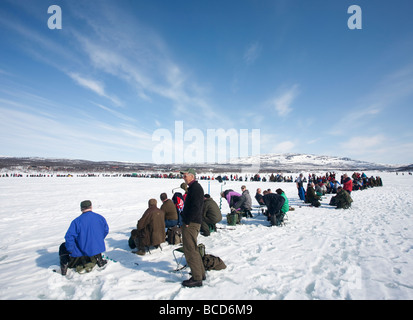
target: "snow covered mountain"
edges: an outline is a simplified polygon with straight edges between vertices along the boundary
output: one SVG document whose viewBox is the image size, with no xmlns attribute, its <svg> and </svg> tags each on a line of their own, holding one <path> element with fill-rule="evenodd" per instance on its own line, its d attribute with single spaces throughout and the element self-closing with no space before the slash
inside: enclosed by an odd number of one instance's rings
<svg viewBox="0 0 413 320">
<path fill-rule="evenodd" d="M 233 165 L 244 165 L 259 164 L 262 171 L 286 171 L 309 170 L 378 170 L 397 170 L 399 166 L 395 166 L 384 164 L 378 164 L 369 162 L 350 159 L 351 158 L 306 154 L 287 153 L 283 154 L 267 154 L 230 160 Z"/>
<path fill-rule="evenodd" d="M 198 171 L 215 173 L 226 172 L 239 172 L 241 171 L 255 173 L 259 170 L 261 172 L 282 172 L 352 170 L 356 171 L 371 170 L 396 171 L 404 171 L 411 166 L 396 166 L 383 164 L 379 164 L 339 157 L 305 154 L 286 153 L 284 154 L 267 154 L 234 159 L 224 164 L 177 164 L 159 165 L 151 163 L 139 163 L 108 161 L 93 161 L 69 159 L 53 159 L 30 157 L 22 158 L 4 157 L 0 157 L 0 170 L 5 171 L 11 170 L 26 171 L 60 171 L 83 172 L 177 172 L 184 167 L 195 167 Z"/>
</svg>

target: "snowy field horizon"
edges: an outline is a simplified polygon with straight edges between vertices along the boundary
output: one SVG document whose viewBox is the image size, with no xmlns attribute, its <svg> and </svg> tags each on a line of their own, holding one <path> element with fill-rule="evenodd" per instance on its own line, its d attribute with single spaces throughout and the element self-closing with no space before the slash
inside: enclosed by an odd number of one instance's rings
<svg viewBox="0 0 413 320">
<path fill-rule="evenodd" d="M 407 174 L 371 171 L 366 175 L 381 176 L 384 186 L 352 192 L 353 204 L 350 210 L 337 210 L 328 205 L 331 195 L 323 197 L 321 208 L 310 207 L 299 200 L 295 183 L 228 181 L 224 184 L 214 181 L 201 180 L 205 193 L 209 192 L 214 200 L 220 205 L 220 190 L 231 189 L 238 191 L 244 183 L 253 199 L 257 188 L 283 189 L 295 211 L 289 212 L 286 226 L 269 228 L 265 217 L 254 210 L 254 218 L 243 219 L 243 224 L 232 227 L 227 226 L 225 216 L 229 209 L 225 201 L 221 203 L 223 220 L 217 225 L 219 229 L 209 237 L 199 236 L 198 242 L 205 244 L 206 252 L 220 257 L 228 267 L 224 270 L 208 272 L 202 288 L 182 288 L 181 282 L 190 277 L 186 269 L 182 274 L 171 271 L 177 267 L 172 253 L 177 246 L 162 244 L 162 250 L 154 249 L 143 257 L 133 254 L 128 246 L 129 235 L 146 208 L 149 198 L 159 199 L 159 195 L 165 191 L 171 199 L 173 189 L 180 186 L 182 179 L 166 179 L 111 177 L 15 177 L 0 178 L 1 199 L 0 220 L 0 300 L 236 300 L 272 300 L 277 299 L 320 300 L 361 300 L 382 299 L 413 300 L 413 205 L 413 176 Z M 51 271 L 59 265 L 58 250 L 71 221 L 80 215 L 79 204 L 84 199 L 91 199 L 95 211 L 105 217 L 110 227 L 104 255 L 111 259 L 106 269 L 82 275 L 72 272 L 65 277 Z"/>
<path fill-rule="evenodd" d="M 310 154 L 294 153 L 285 153 L 279 154 L 273 153 L 271 154 L 263 154 L 230 159 L 226 162 L 202 163 L 167 163 L 163 164 L 154 162 L 150 163 L 123 161 L 94 161 L 82 159 L 49 158 L 39 157 L 14 157 L 0 156 L 0 172 L 31 172 L 42 171 L 39 173 L 52 173 L 57 171 L 80 172 L 86 173 L 99 172 L 106 172 L 110 173 L 121 172 L 131 172 L 135 171 L 152 173 L 156 171 L 168 172 L 179 172 L 180 169 L 191 167 L 195 168 L 197 172 L 203 174 L 236 172 L 249 173 L 267 172 L 276 173 L 291 173 L 303 171 L 313 172 L 316 171 L 340 171 L 344 170 L 365 171 L 413 171 L 413 164 L 394 164 L 376 163 L 342 157 Z"/>
</svg>

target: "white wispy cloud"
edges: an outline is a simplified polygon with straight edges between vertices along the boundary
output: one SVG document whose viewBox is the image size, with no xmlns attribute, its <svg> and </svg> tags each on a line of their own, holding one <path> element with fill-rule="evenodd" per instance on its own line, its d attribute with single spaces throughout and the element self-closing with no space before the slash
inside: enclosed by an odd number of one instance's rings
<svg viewBox="0 0 413 320">
<path fill-rule="evenodd" d="M 247 65 L 251 65 L 252 64 L 257 60 L 260 55 L 262 50 L 262 46 L 259 42 L 255 42 L 255 43 L 250 44 L 246 50 L 243 57 L 244 61 Z"/>
<path fill-rule="evenodd" d="M 163 108 L 177 117 L 182 117 L 182 114 L 190 114 L 200 122 L 209 125 L 218 123 L 227 124 L 232 120 L 220 112 L 206 93 L 208 90 L 199 89 L 203 87 L 192 73 L 184 69 L 173 57 L 169 50 L 166 40 L 150 27 L 141 23 L 133 13 L 127 11 L 123 6 L 119 6 L 109 2 L 103 2 L 98 6 L 91 6 L 86 3 L 79 3 L 73 4 L 68 2 L 65 10 L 83 22 L 64 29 L 61 34 L 67 41 L 63 43 L 55 42 L 55 40 L 29 28 L 22 20 L 17 22 L 10 18 L 6 18 L 1 21 L 7 27 L 22 36 L 29 45 L 22 45 L 22 49 L 38 60 L 46 63 L 69 76 L 77 84 L 107 99 L 116 106 L 125 106 L 125 102 L 118 98 L 120 93 L 109 91 L 104 79 L 108 77 L 119 84 L 119 80 L 124 82 L 137 93 L 138 98 L 145 102 L 151 103 L 159 99 L 167 99 L 171 105 L 169 109 L 166 104 Z M 249 62 L 259 50 L 259 46 L 252 46 L 250 52 L 246 57 Z M 71 43 L 70 48 L 64 43 Z M 93 72 L 93 76 L 88 75 Z"/>
<path fill-rule="evenodd" d="M 7 75 L 12 75 L 9 73 L 4 70 L 0 69 L 0 74 Z"/>
<path fill-rule="evenodd" d="M 131 125 L 108 124 L 87 116 L 83 117 L 73 111 L 71 115 L 49 116 L 39 112 L 33 112 L 33 106 L 2 99 L 0 103 L 0 111 L 3 124 L 0 128 L 0 135 L 4 138 L 2 142 L 2 150 L 6 153 L 14 154 L 14 149 L 24 150 L 27 154 L 45 156 L 77 157 L 85 159 L 96 160 L 107 159 L 108 155 L 113 155 L 112 160 L 117 160 L 114 155 L 119 155 L 123 158 L 134 159 L 141 159 L 142 151 L 150 151 L 154 147 L 150 134 Z M 87 126 L 88 130 L 84 130 Z"/>
<path fill-rule="evenodd" d="M 101 82 L 93 79 L 84 77 L 80 75 L 77 73 L 69 72 L 68 75 L 71 78 L 78 84 L 81 86 L 94 92 L 100 96 L 104 97 L 108 99 L 113 103 L 118 106 L 122 104 L 118 98 L 114 96 L 112 96 L 106 93 L 104 86 Z"/>
<path fill-rule="evenodd" d="M 299 94 L 299 89 L 298 91 L 299 86 L 296 84 L 291 87 L 287 89 L 286 89 L 279 93 L 273 98 L 268 101 L 269 105 L 274 108 L 278 115 L 282 117 L 287 116 L 293 109 L 292 110 L 292 105 L 294 101 Z"/>
<path fill-rule="evenodd" d="M 76 73 L 69 73 L 68 75 L 77 83 L 82 86 L 93 91 L 99 95 L 104 96 L 106 96 L 105 89 L 104 91 L 104 86 L 99 82 L 95 80 L 85 78 Z"/>
<path fill-rule="evenodd" d="M 365 121 L 370 121 L 380 114 L 382 110 L 377 104 L 374 104 L 364 108 L 357 108 L 347 109 L 345 114 L 340 116 L 334 126 L 329 127 L 328 134 L 335 135 L 339 135 L 348 134 L 350 132 L 359 131 L 355 129 L 361 127 L 365 127 L 367 122 Z"/>
<path fill-rule="evenodd" d="M 366 150 L 376 148 L 382 144 L 386 141 L 386 139 L 384 135 L 378 134 L 380 135 L 370 136 L 354 136 L 352 137 L 348 140 L 342 143 L 341 142 L 341 147 L 351 152 Z"/>
<path fill-rule="evenodd" d="M 278 150 L 278 152 L 283 153 L 289 152 L 293 150 L 295 146 L 295 143 L 291 141 L 285 141 L 278 143 L 275 147 L 276 150 Z"/>
<path fill-rule="evenodd" d="M 354 136 L 339 144 L 341 152 L 344 152 L 345 155 L 357 159 L 380 163 L 405 164 L 411 164 L 413 157 L 413 144 L 410 139 L 406 139 L 397 137 L 396 138 L 383 134 L 376 134 L 378 135 L 367 136 L 369 135 Z"/>
<path fill-rule="evenodd" d="M 384 111 L 391 108 L 395 111 L 402 113 L 404 112 L 399 105 L 399 102 L 413 95 L 413 62 L 386 75 L 376 83 L 374 83 L 371 91 L 359 97 L 355 97 L 354 101 L 351 106 L 345 109 L 343 114 L 339 116 L 338 120 L 335 124 L 328 132 L 328 134 L 337 135 L 348 135 L 349 132 L 357 132 L 362 129 L 366 129 L 379 128 L 380 123 L 384 120 L 382 116 L 385 112 Z"/>
<path fill-rule="evenodd" d="M 3 17 L 0 20 L 6 27 L 24 37 L 32 45 L 22 45 L 22 49 L 37 60 L 49 65 L 66 74 L 78 84 L 94 92 L 99 95 L 108 99 L 114 104 L 118 106 L 122 105 L 122 101 L 114 95 L 111 95 L 106 92 L 104 84 L 100 81 L 95 80 L 81 75 L 80 73 L 66 70 L 75 68 L 79 69 L 85 67 L 75 52 L 52 40 L 48 37 L 28 27 L 22 22 Z"/>
<path fill-rule="evenodd" d="M 136 120 L 135 118 L 128 116 L 120 112 L 108 107 L 101 104 L 92 102 L 95 105 L 101 109 L 104 110 L 122 120 L 124 120 L 130 122 L 135 122 Z"/>
<path fill-rule="evenodd" d="M 102 21 L 94 23 L 100 26 L 97 35 L 87 35 L 75 32 L 73 34 L 81 49 L 90 61 L 93 67 L 98 71 L 103 72 L 123 81 L 137 92 L 140 99 L 150 103 L 156 99 L 161 98 L 169 100 L 173 108 L 169 108 L 169 112 L 180 118 L 184 114 L 191 114 L 195 118 L 204 123 L 215 123 L 222 120 L 225 115 L 220 114 L 204 93 L 208 91 L 190 77 L 188 73 L 170 55 L 165 42 L 153 31 L 148 30 L 147 35 L 139 30 L 143 28 L 133 20 L 124 23 L 134 24 L 135 29 L 123 29 L 123 37 L 129 39 L 122 43 L 117 39 L 120 33 L 119 24 L 114 23 L 123 15 L 112 16 L 110 12 L 106 12 L 103 16 L 111 16 L 109 20 L 113 23 L 108 25 Z M 95 83 L 86 83 L 90 88 L 102 93 L 102 87 Z M 137 41 L 131 41 L 134 37 L 133 32 L 139 33 L 140 37 Z"/>
</svg>

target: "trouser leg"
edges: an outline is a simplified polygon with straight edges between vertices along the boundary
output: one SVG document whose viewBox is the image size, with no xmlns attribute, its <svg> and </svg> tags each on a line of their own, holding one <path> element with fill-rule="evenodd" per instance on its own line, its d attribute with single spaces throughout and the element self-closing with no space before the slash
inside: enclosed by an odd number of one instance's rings
<svg viewBox="0 0 413 320">
<path fill-rule="evenodd" d="M 207 217 L 204 217 L 201 226 L 201 233 L 206 236 L 208 236 L 210 235 L 210 231 L 209 226 L 211 225 L 215 225 L 215 221 Z"/>
<path fill-rule="evenodd" d="M 183 225 L 182 229 L 183 251 L 184 249 L 185 258 L 189 267 L 191 268 L 192 276 L 193 280 L 202 281 L 205 272 L 201 256 L 198 250 L 197 239 L 200 229 L 200 224 L 191 223 L 187 226 Z"/>
<path fill-rule="evenodd" d="M 203 219 L 201 226 L 201 230 L 200 230 L 202 234 L 202 235 L 207 236 L 211 235 L 210 234 L 209 227 L 208 223 L 204 220 Z"/>
</svg>

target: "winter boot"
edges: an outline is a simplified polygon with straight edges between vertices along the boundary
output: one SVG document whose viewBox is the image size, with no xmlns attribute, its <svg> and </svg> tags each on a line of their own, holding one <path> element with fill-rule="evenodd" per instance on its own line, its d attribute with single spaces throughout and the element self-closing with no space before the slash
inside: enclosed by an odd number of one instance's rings
<svg viewBox="0 0 413 320">
<path fill-rule="evenodd" d="M 143 256 L 146 254 L 146 250 L 144 249 L 139 249 L 138 251 L 134 252 L 135 254 Z"/>
<path fill-rule="evenodd" d="M 62 264 L 60 265 L 61 269 L 61 275 L 65 276 L 67 274 L 68 264 Z"/>
<path fill-rule="evenodd" d="M 201 287 L 202 285 L 202 280 L 196 281 L 198 280 L 194 280 L 192 277 L 188 280 L 186 280 L 182 282 L 182 285 L 185 287 Z"/>
<path fill-rule="evenodd" d="M 103 259 L 101 254 L 97 254 L 99 255 L 95 255 L 96 263 L 97 264 L 99 268 L 101 268 L 107 264 L 107 260 Z"/>
</svg>

